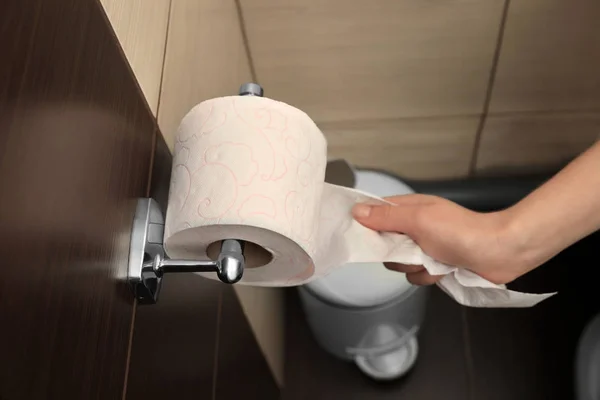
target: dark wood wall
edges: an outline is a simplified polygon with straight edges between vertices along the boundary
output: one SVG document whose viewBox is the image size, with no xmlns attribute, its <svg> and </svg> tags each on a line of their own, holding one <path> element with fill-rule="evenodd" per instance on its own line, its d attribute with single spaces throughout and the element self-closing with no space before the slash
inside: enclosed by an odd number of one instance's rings
<svg viewBox="0 0 600 400">
<path fill-rule="evenodd" d="M 125 283 L 131 224 L 137 198 L 151 194 L 164 206 L 167 200 L 171 157 L 98 0 L 3 0 L 0 4 L 0 341 L 3 345 L 0 358 L 0 400 L 37 399 L 161 399 L 165 398 L 228 399 L 250 394 L 249 398 L 276 399 L 279 392 L 231 287 L 190 276 L 168 277 L 160 305 L 137 308 Z"/>
<path fill-rule="evenodd" d="M 125 377 L 134 302 L 123 280 L 126 274 L 130 225 L 137 197 L 146 195 L 156 126 L 144 101 L 98 4 L 88 0 L 3 0 L 0 6 L 0 335 L 3 346 L 0 358 L 0 397 L 4 400 L 29 399 L 119 399 L 122 395 Z"/>
</svg>

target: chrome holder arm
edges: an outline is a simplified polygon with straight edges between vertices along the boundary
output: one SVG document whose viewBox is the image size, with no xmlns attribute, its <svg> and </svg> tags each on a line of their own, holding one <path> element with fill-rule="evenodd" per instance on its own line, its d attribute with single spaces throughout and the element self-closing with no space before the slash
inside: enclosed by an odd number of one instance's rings
<svg viewBox="0 0 600 400">
<path fill-rule="evenodd" d="M 245 262 L 243 254 L 243 242 L 233 239 L 223 240 L 221 247 L 221 251 L 216 261 L 178 260 L 165 259 L 160 254 L 156 254 L 153 261 L 143 263 L 143 270 L 152 271 L 157 277 L 161 277 L 166 273 L 211 272 L 215 272 L 222 282 L 231 284 L 235 283 L 241 279 Z"/>
<path fill-rule="evenodd" d="M 166 259 L 163 246 L 164 224 L 164 218 L 157 203 L 151 198 L 140 198 L 138 202 L 134 219 L 131 241 L 128 274 L 128 281 L 139 304 L 155 304 L 158 300 L 164 274 L 171 273 L 214 272 L 222 282 L 230 284 L 236 283 L 242 278 L 245 262 L 243 251 L 243 242 L 235 239 L 223 240 L 221 247 L 221 251 L 216 261 L 208 260 L 178 260 Z"/>
</svg>

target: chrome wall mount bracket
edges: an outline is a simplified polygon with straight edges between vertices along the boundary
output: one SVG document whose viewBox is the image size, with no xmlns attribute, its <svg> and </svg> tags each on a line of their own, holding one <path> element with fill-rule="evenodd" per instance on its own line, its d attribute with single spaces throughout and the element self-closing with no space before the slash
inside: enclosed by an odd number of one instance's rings
<svg viewBox="0 0 600 400">
<path fill-rule="evenodd" d="M 220 254 L 216 260 L 174 260 L 166 258 L 163 245 L 164 227 L 164 217 L 157 202 L 150 198 L 140 198 L 138 200 L 132 228 L 128 272 L 128 282 L 139 304 L 153 304 L 157 302 L 165 273 L 215 272 L 222 282 L 232 284 L 238 282 L 242 277 L 245 264 L 244 253 L 244 242 L 233 239 L 223 240 Z"/>
</svg>

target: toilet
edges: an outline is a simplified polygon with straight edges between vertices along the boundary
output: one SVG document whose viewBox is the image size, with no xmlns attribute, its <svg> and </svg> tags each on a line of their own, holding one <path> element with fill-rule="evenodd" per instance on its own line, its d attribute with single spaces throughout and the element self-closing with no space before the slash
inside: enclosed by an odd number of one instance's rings
<svg viewBox="0 0 600 400">
<path fill-rule="evenodd" d="M 576 392 L 577 400 L 600 400 L 600 314 L 597 314 L 586 326 L 579 340 L 577 351 L 575 372 Z"/>
<path fill-rule="evenodd" d="M 342 266 L 334 270 L 331 274 L 299 287 L 300 298 L 311 330 L 318 344 L 326 351 L 339 359 L 353 362 L 366 375 L 377 380 L 394 380 L 404 375 L 413 367 L 418 355 L 418 342 L 417 335 L 424 319 L 428 288 L 413 286 L 407 280 L 405 274 L 386 269 L 382 263 L 354 263 Z M 413 193 L 412 189 L 396 178 L 383 172 L 362 170 L 354 171 L 355 188 L 382 197 Z"/>
</svg>

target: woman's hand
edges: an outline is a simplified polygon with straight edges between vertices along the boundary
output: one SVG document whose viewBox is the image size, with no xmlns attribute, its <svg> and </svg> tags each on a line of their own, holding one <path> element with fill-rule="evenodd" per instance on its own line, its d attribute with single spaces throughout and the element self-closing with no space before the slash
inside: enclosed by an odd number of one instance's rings
<svg viewBox="0 0 600 400">
<path fill-rule="evenodd" d="M 372 207 L 361 205 L 354 208 L 355 219 L 373 230 L 404 233 L 410 237 L 430 256 L 449 265 L 466 268 L 495 283 L 507 283 L 542 264 L 570 245 L 600 228 L 600 145 L 599 141 L 547 182 L 511 208 L 500 212 L 485 214 L 473 212 L 441 198 L 423 195 L 411 195 L 388 198 L 396 206 L 389 205 Z M 410 281 L 416 284 L 432 284 L 440 277 L 430 276 L 422 267 L 391 264 L 387 267 L 407 273 Z"/>
<path fill-rule="evenodd" d="M 471 211 L 444 199 L 426 195 L 405 195 L 385 199 L 396 205 L 371 206 L 357 205 L 352 212 L 356 220 L 371 229 L 380 231 L 404 233 L 416 242 L 424 252 L 439 261 L 449 265 L 466 268 L 488 280 L 499 284 L 509 282 L 537 266 L 531 251 L 524 246 L 514 230 L 510 211 L 491 213 L 479 213 Z M 432 276 L 421 266 L 387 263 L 387 268 L 407 273 L 408 280 L 413 284 L 426 285 L 435 283 L 442 276 Z"/>
</svg>

